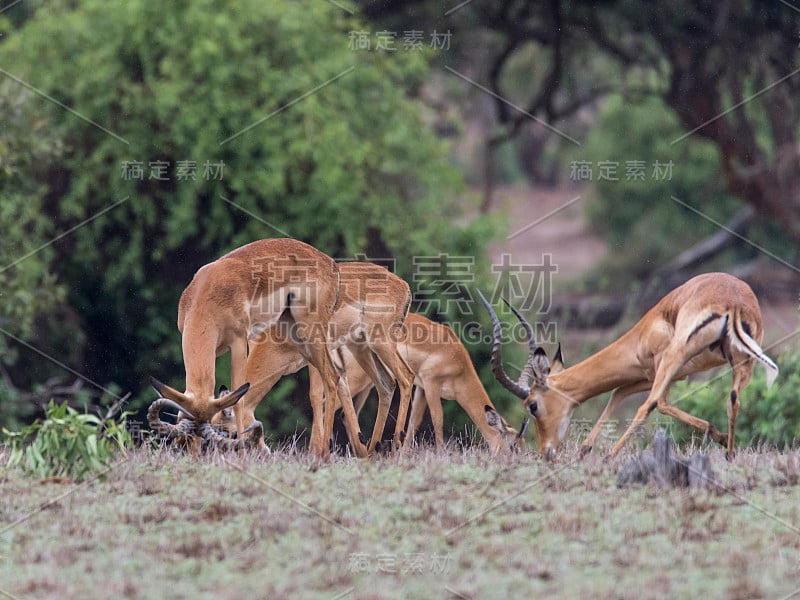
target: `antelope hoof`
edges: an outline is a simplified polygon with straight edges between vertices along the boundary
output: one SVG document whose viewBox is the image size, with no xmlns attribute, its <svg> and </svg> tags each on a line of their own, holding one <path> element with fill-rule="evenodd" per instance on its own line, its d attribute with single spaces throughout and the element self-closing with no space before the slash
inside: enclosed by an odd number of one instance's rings
<svg viewBox="0 0 800 600">
<path fill-rule="evenodd" d="M 727 450 L 725 456 L 727 461 L 730 462 L 734 460 L 736 455 L 735 451 L 733 452 L 729 452 Z"/>
<path fill-rule="evenodd" d="M 579 451 L 579 457 L 582 459 L 592 451 L 593 447 L 592 445 L 581 445 Z"/>
<path fill-rule="evenodd" d="M 358 434 L 358 438 L 361 444 L 365 445 L 366 446 L 369 442 L 361 431 L 359 431 Z"/>
</svg>

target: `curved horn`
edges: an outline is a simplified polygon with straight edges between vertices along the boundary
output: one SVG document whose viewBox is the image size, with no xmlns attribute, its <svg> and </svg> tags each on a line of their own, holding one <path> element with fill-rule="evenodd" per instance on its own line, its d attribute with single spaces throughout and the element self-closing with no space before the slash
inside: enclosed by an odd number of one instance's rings
<svg viewBox="0 0 800 600">
<path fill-rule="evenodd" d="M 537 346 L 533 328 L 530 324 L 517 309 L 504 298 L 500 297 L 503 301 L 518 319 L 525 330 L 528 337 L 529 356 L 534 352 Z"/>
<path fill-rule="evenodd" d="M 263 425 L 260 421 L 256 420 L 253 423 L 242 431 L 241 436 L 243 436 L 252 431 L 257 429 L 261 431 L 261 435 L 263 435 Z"/>
<path fill-rule="evenodd" d="M 209 423 L 204 423 L 200 428 L 200 434 L 205 442 L 210 445 L 225 450 L 238 450 L 253 447 L 262 439 L 264 434 L 263 425 L 260 421 L 253 421 L 255 422 L 244 430 L 237 440 L 230 439 L 218 431 L 214 426 Z M 251 431 L 256 432 L 248 437 L 244 436 Z"/>
<path fill-rule="evenodd" d="M 220 432 L 213 426 L 209 423 L 203 423 L 200 427 L 200 434 L 203 440 L 208 444 L 217 447 L 221 446 L 225 449 L 229 449 L 232 441 L 226 436 Z"/>
<path fill-rule="evenodd" d="M 525 400 L 530 393 L 530 389 L 511 380 L 505 372 L 502 365 L 501 346 L 501 324 L 495 312 L 490 305 L 481 292 L 477 290 L 478 295 L 489 313 L 491 317 L 493 325 L 493 342 L 491 356 L 491 360 L 492 370 L 496 378 L 503 386 L 514 394 L 520 399 Z"/>
<path fill-rule="evenodd" d="M 502 298 L 503 302 L 507 305 L 518 319 L 525 330 L 528 337 L 528 358 L 524 367 L 522 370 L 518 379 L 518 385 L 523 386 L 530 386 L 530 382 L 533 376 L 533 359 L 537 346 L 533 329 L 529 322 L 523 317 L 521 313 L 504 298 Z"/>
<path fill-rule="evenodd" d="M 159 398 L 152 403 L 149 408 L 147 413 L 148 423 L 151 429 L 161 436 L 173 439 L 179 436 L 187 435 L 194 427 L 194 416 L 174 401 L 164 398 Z M 160 411 L 165 408 L 175 410 L 185 415 L 188 419 L 176 425 L 163 421 L 160 416 Z M 181 425 L 185 422 L 192 425 Z"/>
</svg>

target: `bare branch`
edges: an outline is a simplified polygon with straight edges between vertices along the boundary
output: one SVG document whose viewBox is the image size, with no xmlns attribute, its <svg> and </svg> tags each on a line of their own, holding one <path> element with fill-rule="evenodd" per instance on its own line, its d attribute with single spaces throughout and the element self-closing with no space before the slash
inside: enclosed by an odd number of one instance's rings
<svg viewBox="0 0 800 600">
<path fill-rule="evenodd" d="M 744 235 L 755 216 L 755 210 L 750 206 L 746 206 L 737 212 L 726 225 L 726 229 L 721 229 L 712 235 L 682 252 L 678 256 L 658 270 L 655 274 L 660 278 L 678 271 L 691 268 L 711 258 L 735 243 L 737 239 L 730 231 Z"/>
</svg>

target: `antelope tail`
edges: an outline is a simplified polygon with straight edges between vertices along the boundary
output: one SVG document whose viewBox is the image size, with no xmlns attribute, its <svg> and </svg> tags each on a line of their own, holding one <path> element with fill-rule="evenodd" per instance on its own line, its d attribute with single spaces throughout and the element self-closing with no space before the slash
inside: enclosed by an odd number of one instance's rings
<svg viewBox="0 0 800 600">
<path fill-rule="evenodd" d="M 740 351 L 748 355 L 762 363 L 766 370 L 766 384 L 768 389 L 772 385 L 778 374 L 779 369 L 775 362 L 769 358 L 759 345 L 749 334 L 745 332 L 742 326 L 740 311 L 736 311 L 731 320 L 730 333 L 730 339 L 733 345 Z"/>
</svg>

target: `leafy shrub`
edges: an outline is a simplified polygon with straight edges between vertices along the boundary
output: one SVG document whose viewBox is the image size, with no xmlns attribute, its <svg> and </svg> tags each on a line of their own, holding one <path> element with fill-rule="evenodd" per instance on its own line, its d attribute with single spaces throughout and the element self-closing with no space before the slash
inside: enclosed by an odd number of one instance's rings
<svg viewBox="0 0 800 600">
<path fill-rule="evenodd" d="M 729 193 L 722 169 L 719 151 L 712 143 L 693 136 L 676 145 L 672 142 L 685 132 L 676 115 L 658 98 L 650 97 L 634 104 L 617 95 L 611 95 L 604 101 L 595 126 L 589 134 L 585 145 L 575 152 L 573 160 L 590 162 L 592 170 L 586 214 L 592 229 L 605 239 L 611 251 L 602 266 L 589 280 L 601 288 L 617 289 L 620 283 L 648 277 L 654 269 L 674 258 L 682 251 L 717 231 L 718 226 L 674 201 L 673 197 L 701 211 L 716 221 L 726 223 L 742 206 L 742 202 Z M 784 257 L 791 243 L 774 222 L 761 220 L 751 226 L 747 237 Z M 724 253 L 714 262 L 704 265 L 704 270 L 713 270 L 757 256 L 757 249 L 739 244 Z M 601 177 L 600 165 L 604 161 L 615 167 L 615 173 Z M 636 161 L 644 170 L 637 178 L 635 171 Z M 655 173 L 656 160 L 661 166 L 660 173 Z"/>
<path fill-rule="evenodd" d="M 765 444 L 782 448 L 795 444 L 800 438 L 800 347 L 793 352 L 786 352 L 776 361 L 780 368 L 779 375 L 770 389 L 766 388 L 764 369 L 759 364 L 755 368 L 751 381 L 742 393 L 740 408 L 735 431 L 738 446 Z M 722 431 L 727 431 L 727 419 L 726 404 L 730 396 L 731 384 L 731 373 L 724 371 L 699 388 L 697 383 L 683 382 L 676 384 L 671 395 L 671 401 L 690 413 L 698 417 L 709 421 Z M 676 441 L 685 442 L 698 436 L 698 431 L 676 422 L 672 427 Z"/>
<path fill-rule="evenodd" d="M 8 466 L 19 466 L 28 474 L 37 477 L 67 477 L 77 481 L 82 480 L 87 474 L 99 472 L 106 468 L 117 451 L 123 451 L 132 443 L 125 425 L 127 413 L 123 413 L 119 420 L 101 419 L 96 415 L 80 413 L 65 403 L 57 404 L 52 401 L 48 404 L 45 421 L 36 421 L 16 433 L 3 428 L 4 437 L 11 450 Z"/>
<path fill-rule="evenodd" d="M 14 126 L 16 151 L 3 151 L 7 113 L 0 134 L 0 158 L 30 155 L 28 148 L 53 136 L 63 150 L 55 158 L 29 161 L 2 192 L 18 189 L 17 179 L 34 187 L 29 196 L 19 193 L 0 202 L 0 257 L 10 228 L 6 265 L 22 254 L 27 212 L 47 226 L 47 235 L 72 230 L 53 268 L 81 328 L 83 360 L 66 363 L 107 387 L 112 382 L 133 393 L 132 408 L 141 408 L 155 398 L 145 383 L 150 372 L 177 387 L 184 376 L 180 336 L 174 326 L 179 295 L 200 266 L 247 242 L 289 233 L 340 259 L 364 253 L 371 258 L 396 258 L 398 273 L 411 280 L 415 256 L 483 256 L 494 227 L 486 217 L 475 218 L 471 199 L 465 198 L 462 177 L 450 164 L 451 146 L 434 135 L 418 90 L 428 78 L 430 52 L 357 52 L 348 48 L 349 33 L 367 27 L 332 3 L 316 2 L 313 9 L 292 0 L 242 0 L 236 10 L 222 11 L 210 0 L 163 4 L 134 0 L 114 12 L 101 0 L 57 1 L 34 13 L 15 34 L 0 40 L 0 64 L 14 64 L 14 76 L 32 82 L 85 118 L 31 96 L 31 112 L 44 123 L 38 130 L 24 121 Z M 268 432 L 290 435 L 298 425 L 294 417 L 299 406 L 308 416 L 307 387 L 283 387 L 272 393 Z M 35 263 L 56 250 L 48 247 L 21 263 L 19 290 L 41 290 L 42 271 Z M 12 332 L 38 348 L 47 340 L 15 327 Z M 14 81 L 0 87 L 0 108 L 17 106 L 1 97 L 20 88 Z M 169 164 L 165 179 L 150 178 L 150 163 Z M 180 179 L 178 162 L 194 162 L 195 176 Z M 29 296 L 0 303 L 0 320 L 5 306 L 25 308 Z M 204 175 L 204 162 L 225 165 L 217 177 Z M 132 177 L 126 169 L 138 162 L 145 172 Z M 84 118 L 103 125 L 112 135 L 88 124 Z M 226 371 L 219 371 L 218 383 L 230 381 Z M 37 237 L 30 244 L 32 250 L 45 243 Z M 3 284 L 0 300 L 11 297 Z M 15 372 L 11 380 L 24 389 Z"/>
</svg>

